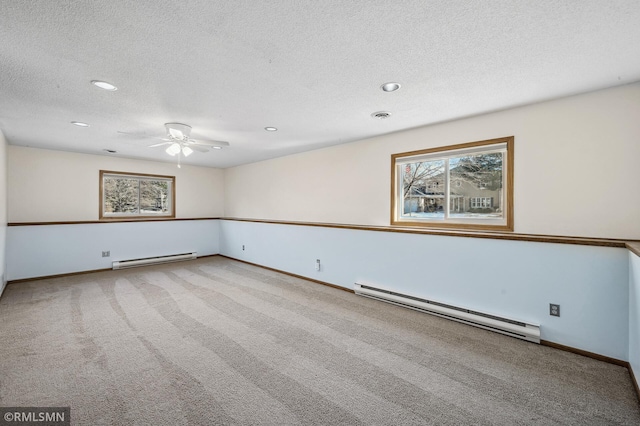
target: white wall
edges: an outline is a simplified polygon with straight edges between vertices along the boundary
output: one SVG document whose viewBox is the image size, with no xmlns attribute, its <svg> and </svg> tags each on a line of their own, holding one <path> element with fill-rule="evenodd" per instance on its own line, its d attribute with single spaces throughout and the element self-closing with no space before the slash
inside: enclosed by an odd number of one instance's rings
<svg viewBox="0 0 640 426">
<path fill-rule="evenodd" d="M 600 247 L 382 232 L 290 225 L 257 223 L 222 220 L 220 233 L 221 241 L 220 252 L 224 255 L 349 288 L 358 280 L 449 304 L 529 322 L 541 324 L 542 339 L 627 361 L 629 335 L 628 264 L 627 249 Z M 561 304 L 561 317 L 550 317 L 549 303 Z M 316 259 L 320 259 L 322 267 L 319 273 L 314 268 Z"/>
<path fill-rule="evenodd" d="M 7 144 L 4 135 L 0 129 L 0 296 L 1 296 L 7 281 L 6 270 L 6 242 L 7 220 L 7 158 L 6 154 L 7 148 Z"/>
<path fill-rule="evenodd" d="M 211 218 L 223 215 L 224 176 L 222 170 L 184 165 L 179 169 L 173 164 L 9 146 L 8 151 L 8 222 L 97 221 L 99 214 L 99 169 L 176 176 L 176 218 Z M 108 268 L 112 261 L 197 251 L 199 256 L 218 254 L 218 220 L 189 220 L 185 221 L 172 221 L 32 226 L 9 226 L 7 233 L 7 279 L 12 280 Z M 111 257 L 103 258 L 102 251 L 111 251 Z"/>
<path fill-rule="evenodd" d="M 636 380 L 640 381 L 640 257 L 629 251 L 629 361 L 630 365 L 633 370 Z"/>
<path fill-rule="evenodd" d="M 119 158 L 118 157 L 72 153 L 14 146 L 8 146 L 8 197 L 9 203 L 8 222 L 84 221 L 99 220 L 99 170 L 107 170 L 176 176 L 176 218 L 219 217 L 223 215 L 224 171 L 219 169 L 183 165 L 179 170 L 175 164 Z"/>
<path fill-rule="evenodd" d="M 640 154 L 640 83 L 630 85 L 415 129 L 352 143 L 233 168 L 225 169 L 225 217 L 233 217 L 385 226 L 390 222 L 390 156 L 394 153 L 514 135 L 515 139 L 515 233 L 631 239 L 640 239 L 640 199 L 637 195 L 637 184 L 640 180 L 640 168 L 636 165 Z"/>
<path fill-rule="evenodd" d="M 385 226 L 390 224 L 390 156 L 395 153 L 514 135 L 515 139 L 514 213 L 516 233 L 624 239 L 640 239 L 640 198 L 638 194 L 640 146 L 640 83 L 628 85 L 411 130 L 225 170 L 225 217 Z M 638 365 L 638 320 L 629 317 L 637 314 L 638 306 L 629 303 L 629 295 L 637 294 L 637 277 L 631 281 L 636 293 L 630 293 L 629 260 L 626 249 L 571 245 L 404 234 L 227 221 L 221 221 L 221 254 L 347 287 L 360 279 L 444 302 L 542 324 L 542 339 L 623 360 L 635 358 Z M 549 303 L 561 304 L 561 318 L 548 316 Z M 318 274 L 313 269 L 315 259 L 320 258 L 325 268 Z"/>
<path fill-rule="evenodd" d="M 219 220 L 187 220 L 181 221 L 133 222 L 119 223 L 31 226 L 13 226 L 8 228 L 7 239 L 7 249 L 8 279 L 13 280 L 111 268 L 113 261 L 132 259 L 192 252 L 197 252 L 199 257 L 219 253 Z M 110 257 L 102 257 L 102 251 L 110 251 Z"/>
</svg>

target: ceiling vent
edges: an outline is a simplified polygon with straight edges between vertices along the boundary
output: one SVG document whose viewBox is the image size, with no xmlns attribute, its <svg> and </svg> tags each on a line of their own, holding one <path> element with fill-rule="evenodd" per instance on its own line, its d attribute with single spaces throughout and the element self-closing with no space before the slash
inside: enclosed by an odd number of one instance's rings
<svg viewBox="0 0 640 426">
<path fill-rule="evenodd" d="M 391 115 L 391 113 L 384 111 L 378 111 L 380 112 L 375 112 L 371 114 L 372 117 L 378 119 L 383 120 L 389 118 Z"/>
</svg>

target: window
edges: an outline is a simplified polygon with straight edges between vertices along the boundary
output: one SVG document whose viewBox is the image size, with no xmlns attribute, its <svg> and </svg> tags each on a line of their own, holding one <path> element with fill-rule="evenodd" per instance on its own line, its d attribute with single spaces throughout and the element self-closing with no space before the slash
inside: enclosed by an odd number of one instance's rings
<svg viewBox="0 0 640 426">
<path fill-rule="evenodd" d="M 471 203 L 471 207 L 472 209 L 481 208 L 491 208 L 493 203 L 492 202 L 493 198 L 491 197 L 473 197 L 471 198 L 470 199 Z"/>
<path fill-rule="evenodd" d="M 106 171 L 100 170 L 100 219 L 135 218 L 149 218 L 154 217 L 175 218 L 175 177 Z"/>
<path fill-rule="evenodd" d="M 498 139 L 469 143 L 392 155 L 392 225 L 438 227 L 469 229 L 513 231 L 513 137 Z"/>
</svg>

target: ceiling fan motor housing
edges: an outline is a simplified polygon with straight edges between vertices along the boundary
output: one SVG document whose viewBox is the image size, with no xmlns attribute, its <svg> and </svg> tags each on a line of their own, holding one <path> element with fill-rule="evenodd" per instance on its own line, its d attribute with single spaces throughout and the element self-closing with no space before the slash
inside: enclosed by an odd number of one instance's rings
<svg viewBox="0 0 640 426">
<path fill-rule="evenodd" d="M 167 135 L 169 136 L 173 136 L 175 139 L 175 132 L 171 132 L 171 129 L 176 130 L 182 134 L 184 140 L 188 140 L 192 127 L 188 125 L 181 123 L 165 123 L 165 127 L 167 131 Z"/>
</svg>

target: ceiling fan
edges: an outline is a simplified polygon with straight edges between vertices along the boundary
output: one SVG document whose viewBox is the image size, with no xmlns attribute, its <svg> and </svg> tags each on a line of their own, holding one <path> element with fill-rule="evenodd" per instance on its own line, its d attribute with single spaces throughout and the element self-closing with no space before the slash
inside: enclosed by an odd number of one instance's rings
<svg viewBox="0 0 640 426">
<path fill-rule="evenodd" d="M 182 156 L 187 157 L 195 151 L 202 152 L 208 152 L 209 148 L 216 149 L 221 149 L 229 146 L 229 142 L 203 139 L 192 139 L 190 135 L 192 127 L 182 123 L 165 123 L 166 137 L 151 137 L 162 140 L 164 142 L 149 145 L 150 148 L 168 145 L 165 152 L 172 156 L 178 156 L 178 167 L 179 169 Z"/>
</svg>

